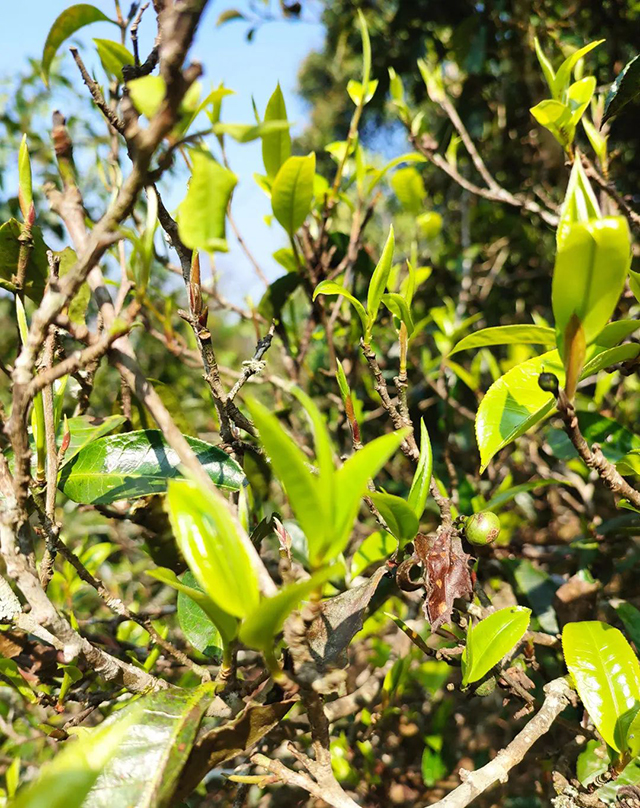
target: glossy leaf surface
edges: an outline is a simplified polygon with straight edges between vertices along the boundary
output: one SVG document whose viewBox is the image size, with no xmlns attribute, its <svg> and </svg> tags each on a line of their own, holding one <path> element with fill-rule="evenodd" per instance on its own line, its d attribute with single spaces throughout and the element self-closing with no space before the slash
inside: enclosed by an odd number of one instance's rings
<svg viewBox="0 0 640 808">
<path fill-rule="evenodd" d="M 497 611 L 482 620 L 468 631 L 466 646 L 462 657 L 463 685 L 469 684 L 480 679 L 510 651 L 522 637 L 528 628 L 531 611 L 527 608 L 519 606 L 505 608 Z"/>
<path fill-rule="evenodd" d="M 179 459 L 175 451 L 168 446 L 159 430 L 141 430 L 102 438 L 84 445 L 70 461 L 63 466 L 59 479 L 59 488 L 71 499 L 77 502 L 89 504 L 106 504 L 122 499 L 130 499 L 166 491 L 168 481 L 181 476 Z M 185 437 L 211 479 L 221 489 L 238 490 L 244 483 L 244 474 L 238 464 L 219 448 L 194 438 Z"/>
</svg>

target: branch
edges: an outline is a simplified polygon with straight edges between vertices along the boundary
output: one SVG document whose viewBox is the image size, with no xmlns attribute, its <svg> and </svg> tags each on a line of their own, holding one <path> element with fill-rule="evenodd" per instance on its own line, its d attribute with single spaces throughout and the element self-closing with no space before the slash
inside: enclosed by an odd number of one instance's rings
<svg viewBox="0 0 640 808">
<path fill-rule="evenodd" d="M 569 400 L 563 390 L 559 390 L 557 401 L 558 411 L 564 423 L 564 430 L 587 467 L 596 471 L 607 488 L 625 498 L 637 509 L 640 509 L 640 492 L 631 486 L 618 471 L 614 464 L 607 460 L 597 444 L 590 448 L 580 430 L 578 419 L 573 403 Z"/>
<path fill-rule="evenodd" d="M 569 703 L 571 691 L 565 679 L 557 678 L 544 687 L 546 697 L 540 710 L 516 737 L 487 764 L 474 772 L 466 772 L 460 769 L 460 774 L 465 773 L 464 782 L 444 798 L 433 804 L 429 808 L 464 808 L 496 782 L 506 782 L 509 771 L 521 762 L 529 750 L 540 737 L 549 731 L 553 723 Z"/>
</svg>

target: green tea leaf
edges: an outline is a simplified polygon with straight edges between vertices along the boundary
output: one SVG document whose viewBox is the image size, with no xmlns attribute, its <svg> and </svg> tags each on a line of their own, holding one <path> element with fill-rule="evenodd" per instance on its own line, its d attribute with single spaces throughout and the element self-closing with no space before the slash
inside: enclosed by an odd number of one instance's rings
<svg viewBox="0 0 640 808">
<path fill-rule="evenodd" d="M 462 656 L 463 685 L 467 685 L 480 679 L 504 657 L 517 643 L 524 635 L 528 627 L 531 613 L 530 609 L 519 606 L 505 608 L 497 611 L 482 620 L 468 631 L 466 646 Z"/>
<path fill-rule="evenodd" d="M 73 501 L 89 504 L 106 504 L 122 499 L 130 499 L 166 491 L 169 480 L 181 476 L 179 459 L 176 453 L 165 441 L 160 430 L 141 430 L 103 438 L 86 443 L 62 468 L 59 478 L 59 488 Z M 240 466 L 221 449 L 203 441 L 184 436 L 212 480 L 218 487 L 237 491 L 244 483 L 244 475 Z"/>
<path fill-rule="evenodd" d="M 185 590 L 179 590 L 177 600 L 177 613 L 178 621 L 187 641 L 200 652 L 220 662 L 222 655 L 222 642 L 219 630 L 216 625 L 207 615 L 200 605 L 189 596 Z M 193 573 L 186 571 L 182 576 L 182 582 L 187 586 L 199 591 L 203 591 Z"/>
<path fill-rule="evenodd" d="M 113 432 L 126 422 L 126 416 L 114 415 L 102 418 L 86 415 L 67 418 L 66 423 L 70 433 L 70 441 L 64 456 L 63 462 L 64 466 L 78 453 L 92 442 Z M 65 431 L 65 425 L 61 422 L 58 429 L 58 442 L 60 442 Z"/>
<path fill-rule="evenodd" d="M 511 325 L 485 328 L 468 335 L 463 338 L 454 346 L 449 355 L 453 355 L 459 351 L 497 345 L 522 344 L 537 344 L 553 346 L 556 342 L 555 331 L 551 328 L 531 324 L 533 325 Z"/>
<path fill-rule="evenodd" d="M 328 544 L 324 549 L 325 560 L 333 559 L 343 551 L 349 541 L 350 535 L 362 498 L 366 491 L 368 481 L 377 474 L 399 447 L 406 436 L 406 430 L 378 437 L 351 456 L 335 474 L 334 491 L 335 501 L 333 519 L 333 530 Z"/>
<path fill-rule="evenodd" d="M 544 371 L 554 373 L 563 384 L 564 370 L 556 351 L 551 351 L 540 356 L 534 357 L 512 368 L 491 386 L 480 403 L 476 417 L 476 436 L 481 458 L 481 471 L 485 469 L 492 457 L 499 451 L 548 415 L 555 408 L 555 400 L 552 394 L 541 390 L 538 384 L 538 376 Z"/>
<path fill-rule="evenodd" d="M 191 150 L 192 173 L 187 194 L 180 206 L 178 218 L 178 225 L 180 237 L 186 246 L 192 249 L 210 252 L 219 251 L 224 252 L 228 251 L 225 230 L 226 211 L 238 178 L 228 169 L 219 163 L 205 150 Z"/>
<path fill-rule="evenodd" d="M 288 121 L 284 120 L 271 120 L 256 124 L 215 123 L 212 128 L 214 133 L 219 136 L 224 135 L 228 135 L 240 143 L 248 143 L 263 137 L 284 132 L 288 133 L 289 127 Z"/>
<path fill-rule="evenodd" d="M 580 697 L 595 726 L 608 745 L 619 752 L 625 749 L 625 738 L 621 730 L 625 715 L 640 705 L 640 665 L 629 644 L 619 630 L 600 621 L 570 622 L 563 629 L 562 642 L 565 661 Z"/>
<path fill-rule="evenodd" d="M 108 76 L 112 76 L 119 82 L 123 81 L 122 70 L 125 65 L 133 65 L 135 62 L 133 54 L 122 44 L 114 41 L 102 39 L 93 39 L 95 44 L 103 67 Z"/>
<path fill-rule="evenodd" d="M 316 159 L 315 152 L 303 157 L 289 157 L 281 166 L 273 182 L 271 199 L 273 213 L 276 219 L 290 236 L 292 237 L 302 225 L 310 211 L 313 198 L 313 191 Z"/>
<path fill-rule="evenodd" d="M 544 53 L 537 37 L 534 37 L 534 43 L 536 55 L 543 72 L 546 81 L 550 91 L 553 92 L 553 86 L 555 78 L 555 72 L 549 60 Z"/>
<path fill-rule="evenodd" d="M 640 56 L 636 56 L 625 66 L 616 79 L 608 93 L 605 102 L 604 112 L 602 120 L 603 125 L 615 116 L 629 103 L 637 99 L 640 94 Z"/>
<path fill-rule="evenodd" d="M 314 301 L 318 294 L 329 295 L 340 295 L 346 298 L 354 307 L 360 319 L 364 333 L 366 333 L 368 319 L 367 314 L 363 306 L 351 293 L 338 283 L 328 280 L 319 283 L 314 290 L 313 297 Z"/>
<path fill-rule="evenodd" d="M 201 587 L 189 586 L 184 581 L 180 581 L 175 573 L 171 570 L 162 567 L 147 571 L 148 575 L 181 593 L 196 603 L 217 628 L 224 643 L 228 644 L 236 637 L 238 629 L 238 620 L 226 611 L 217 606 L 208 596 Z"/>
<path fill-rule="evenodd" d="M 391 185 L 393 190 L 405 211 L 417 215 L 422 212 L 426 195 L 426 191 L 422 177 L 415 167 L 411 166 L 398 169 L 391 178 Z"/>
<path fill-rule="evenodd" d="M 24 292 L 34 302 L 39 303 L 42 297 L 48 275 L 48 264 L 46 254 L 47 247 L 43 239 L 41 229 L 37 225 L 32 228 L 31 232 L 33 247 L 30 251 L 25 275 Z M 20 249 L 20 239 L 22 232 L 22 225 L 15 219 L 12 219 L 0 226 L 0 287 L 15 293 L 13 279 L 17 272 Z"/>
<path fill-rule="evenodd" d="M 18 159 L 19 197 L 19 203 L 23 220 L 28 221 L 30 214 L 30 210 L 33 203 L 32 176 L 31 166 L 26 133 L 22 138 L 19 150 Z"/>
<path fill-rule="evenodd" d="M 351 580 L 359 575 L 374 563 L 387 558 L 397 549 L 398 543 L 396 538 L 385 531 L 376 531 L 367 537 L 359 546 L 351 561 L 350 572 Z"/>
<path fill-rule="evenodd" d="M 572 72 L 580 59 L 584 58 L 587 54 L 606 40 L 603 39 L 594 41 L 579 49 L 569 56 L 561 65 L 557 71 L 553 83 L 552 93 L 555 98 L 561 98 L 562 94 L 566 91 L 570 84 Z"/>
<path fill-rule="evenodd" d="M 275 636 L 281 631 L 287 617 L 304 600 L 313 592 L 322 586 L 335 572 L 335 568 L 327 568 L 318 572 L 308 580 L 291 584 L 283 588 L 277 595 L 267 598 L 263 598 L 255 611 L 247 616 L 243 622 L 240 631 L 239 638 L 246 645 L 257 650 L 266 651 L 273 648 Z"/>
<path fill-rule="evenodd" d="M 226 501 L 186 480 L 172 480 L 169 484 L 167 496 L 167 508 L 175 537 L 188 566 L 209 598 L 221 609 L 239 618 L 245 617 L 257 607 L 259 600 L 258 581 L 251 561 L 240 536 L 241 526 L 232 516 Z"/>
<path fill-rule="evenodd" d="M 63 42 L 84 26 L 96 22 L 106 22 L 117 23 L 109 18 L 99 9 L 89 4 L 80 3 L 66 8 L 56 19 L 50 29 L 45 44 L 41 64 L 43 80 L 48 86 L 51 64 L 57 51 Z"/>
<path fill-rule="evenodd" d="M 267 133 L 262 134 L 262 155 L 266 173 L 269 178 L 274 179 L 282 165 L 287 161 L 291 153 L 291 136 L 288 129 Z M 287 121 L 287 113 L 284 98 L 279 83 L 268 101 L 264 116 L 264 121 Z"/>
<path fill-rule="evenodd" d="M 81 740 L 70 741 L 53 761 L 43 767 L 37 779 L 18 792 L 16 800 L 11 803 L 11 808 L 80 808 L 86 805 L 85 799 L 108 762 L 117 752 L 126 736 L 130 732 L 140 708 L 141 700 L 124 709 L 126 714 L 118 714 L 118 721 L 106 722 L 88 732 Z"/>
<path fill-rule="evenodd" d="M 420 426 L 420 454 L 407 500 L 409 505 L 414 511 L 419 521 L 423 514 L 429 492 L 432 474 L 433 464 L 433 454 L 429 435 L 423 417 Z"/>
<path fill-rule="evenodd" d="M 375 322 L 380 304 L 388 282 L 389 275 L 392 265 L 395 240 L 393 226 L 391 226 L 389 232 L 382 254 L 370 280 L 367 299 L 367 333 L 364 340 L 368 341 L 372 327 Z"/>
<path fill-rule="evenodd" d="M 329 503 L 323 500 L 318 479 L 310 471 L 306 457 L 296 443 L 287 435 L 274 415 L 263 404 L 251 399 L 247 404 L 253 420 L 259 431 L 261 441 L 269 457 L 276 476 L 284 486 L 292 509 L 309 543 L 310 557 L 317 562 L 322 554 L 322 549 L 326 544 L 331 531 L 331 511 Z"/>
<path fill-rule="evenodd" d="M 401 545 L 406 543 L 414 538 L 419 529 L 419 521 L 414 511 L 406 501 L 399 497 L 382 492 L 370 492 L 369 496 L 386 522 L 392 534 L 397 538 Z"/>
<path fill-rule="evenodd" d="M 126 711 L 131 710 L 135 718 L 129 725 L 128 731 L 119 744 L 117 752 L 109 758 L 93 787 L 82 804 L 83 808 L 125 808 L 132 805 L 138 808 L 166 808 L 173 804 L 172 797 L 183 768 L 194 744 L 202 718 L 215 692 L 213 684 L 207 683 L 193 689 L 178 689 L 162 690 L 144 697 L 123 710 L 125 717 L 116 712 L 114 726 L 126 719 Z"/>
<path fill-rule="evenodd" d="M 402 295 L 395 293 L 386 293 L 381 296 L 381 301 L 398 320 L 405 324 L 408 337 L 411 337 L 414 331 L 414 326 L 410 309 L 405 299 Z"/>
<path fill-rule="evenodd" d="M 580 159 L 575 159 L 563 203 L 556 233 L 556 240 L 558 248 L 564 244 L 573 224 L 601 218 L 600 206 L 583 167 Z"/>
</svg>

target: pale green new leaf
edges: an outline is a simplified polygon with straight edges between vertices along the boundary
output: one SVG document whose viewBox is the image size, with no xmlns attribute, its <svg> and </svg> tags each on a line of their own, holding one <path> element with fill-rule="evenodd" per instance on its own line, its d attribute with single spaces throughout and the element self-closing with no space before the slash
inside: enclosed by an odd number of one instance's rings
<svg viewBox="0 0 640 808">
<path fill-rule="evenodd" d="M 148 575 L 174 589 L 179 593 L 189 598 L 197 604 L 217 628 L 224 643 L 228 645 L 237 635 L 239 624 L 237 618 L 218 606 L 201 588 L 197 589 L 180 580 L 172 570 L 161 567 L 147 571 Z"/>
<path fill-rule="evenodd" d="M 383 492 L 370 492 L 369 496 L 387 524 L 391 533 L 395 536 L 402 545 L 413 539 L 419 530 L 419 522 L 415 512 L 405 500 L 400 497 Z"/>
<path fill-rule="evenodd" d="M 335 567 L 328 567 L 318 572 L 307 580 L 287 585 L 277 595 L 262 599 L 257 609 L 248 616 L 241 626 L 239 637 L 244 644 L 251 648 L 264 651 L 273 648 L 275 636 L 280 632 L 287 617 L 304 600 L 316 590 L 320 588 L 335 572 Z"/>
<path fill-rule="evenodd" d="M 554 98 L 560 99 L 569 86 L 572 73 L 579 60 L 585 56 L 592 50 L 601 44 L 606 40 L 603 39 L 594 41 L 576 51 L 567 58 L 561 65 L 556 73 L 553 83 L 552 93 Z"/>
<path fill-rule="evenodd" d="M 562 386 L 564 378 L 564 369 L 556 351 L 551 351 L 540 356 L 534 357 L 512 368 L 491 386 L 480 403 L 476 417 L 476 435 L 481 457 L 481 470 L 485 469 L 491 459 L 499 450 L 524 433 L 551 412 L 556 404 L 552 394 L 541 390 L 538 384 L 538 376 L 544 371 L 554 373 L 559 379 Z"/>
<path fill-rule="evenodd" d="M 580 698 L 596 728 L 607 744 L 617 751 L 624 751 L 626 738 L 625 717 L 640 704 L 640 665 L 630 645 L 618 629 L 600 621 L 570 622 L 563 628 L 562 641 L 565 662 L 573 679 Z"/>
<path fill-rule="evenodd" d="M 340 295 L 344 297 L 354 306 L 362 324 L 363 333 L 366 333 L 368 320 L 366 311 L 361 303 L 351 293 L 338 283 L 328 280 L 319 283 L 315 289 L 313 295 L 313 301 L 319 294 L 330 295 Z"/>
<path fill-rule="evenodd" d="M 422 212 L 426 195 L 426 191 L 421 174 L 412 165 L 398 169 L 391 178 L 391 186 L 402 206 L 408 212 L 417 215 Z"/>
<path fill-rule="evenodd" d="M 367 336 L 369 336 L 373 325 L 376 319 L 379 306 L 386 288 L 392 264 L 395 242 L 393 225 L 391 226 L 389 232 L 382 254 L 370 280 L 367 299 Z"/>
<path fill-rule="evenodd" d="M 167 496 L 167 508 L 175 537 L 187 564 L 205 592 L 218 607 L 237 617 L 244 617 L 256 608 L 259 601 L 259 590 L 256 574 L 240 535 L 241 527 L 230 511 L 229 506 L 222 496 L 218 496 L 186 480 L 174 480 L 169 484 Z"/>
<path fill-rule="evenodd" d="M 545 79 L 550 91 L 553 92 L 553 85 L 555 78 L 555 72 L 549 60 L 544 53 L 537 37 L 534 37 L 535 52 L 544 75 Z"/>
<path fill-rule="evenodd" d="M 122 81 L 122 70 L 125 65 L 133 65 L 135 61 L 132 53 L 122 44 L 111 40 L 99 39 L 94 39 L 100 60 L 104 69 L 108 76 L 114 77 L 118 82 Z"/>
<path fill-rule="evenodd" d="M 497 345 L 520 344 L 527 344 L 554 345 L 556 340 L 555 332 L 552 328 L 531 324 L 533 325 L 512 325 L 492 327 L 482 329 L 466 336 L 454 346 L 449 355 L 452 355 L 460 351 Z"/>
<path fill-rule="evenodd" d="M 433 465 L 433 454 L 429 434 L 423 418 L 421 418 L 420 427 L 420 455 L 407 500 L 409 505 L 414 511 L 419 521 L 423 514 L 430 487 Z"/>
<path fill-rule="evenodd" d="M 305 220 L 310 211 L 313 198 L 315 167 L 316 161 L 315 152 L 303 157 L 296 156 L 288 158 L 281 166 L 274 180 L 271 193 L 272 210 L 276 219 L 292 238 Z"/>
<path fill-rule="evenodd" d="M 560 218 L 556 233 L 556 241 L 558 249 L 563 246 L 572 225 L 578 222 L 586 223 L 590 220 L 602 218 L 599 203 L 584 170 L 580 159 L 575 159 L 560 213 Z"/>
<path fill-rule="evenodd" d="M 531 610 L 521 606 L 512 606 L 497 611 L 482 620 L 468 631 L 466 644 L 462 657 L 462 684 L 467 685 L 482 678 L 492 668 L 516 645 L 526 632 L 529 624 Z"/>
<path fill-rule="evenodd" d="M 215 160 L 208 152 L 198 149 L 191 150 L 192 172 L 186 197 L 180 206 L 178 220 L 179 235 L 186 246 L 192 249 L 209 252 L 218 251 L 227 252 L 228 248 L 225 233 L 225 219 L 230 198 L 237 181 L 236 175 Z"/>
<path fill-rule="evenodd" d="M 381 301 L 397 319 L 404 323 L 407 330 L 408 337 L 412 336 L 414 329 L 414 325 L 410 309 L 405 298 L 401 294 L 395 293 L 387 293 L 382 295 Z"/>
<path fill-rule="evenodd" d="M 577 125 L 590 102 L 596 87 L 596 82 L 595 77 L 586 77 L 572 84 L 567 91 L 567 103 L 571 111 L 571 122 L 574 127 Z"/>
<path fill-rule="evenodd" d="M 406 436 L 406 431 L 384 435 L 367 444 L 348 459 L 336 474 L 334 483 L 335 501 L 335 510 L 333 516 L 333 531 L 324 550 L 324 558 L 329 561 L 343 551 L 348 542 L 351 530 L 359 508 L 361 500 L 367 489 L 367 482 L 377 474 L 399 447 Z"/>
<path fill-rule="evenodd" d="M 269 179 L 274 179 L 281 167 L 291 155 L 291 136 L 288 128 L 278 131 L 262 133 L 262 154 L 265 170 Z M 287 121 L 287 113 L 284 99 L 279 82 L 267 104 L 264 116 L 264 121 Z"/>
<path fill-rule="evenodd" d="M 355 553 L 351 562 L 350 575 L 352 579 L 358 576 L 372 564 L 388 557 L 397 549 L 398 545 L 397 539 L 389 533 L 385 531 L 378 531 L 368 536 L 360 545 Z"/>
<path fill-rule="evenodd" d="M 28 219 L 33 201 L 31 164 L 29 154 L 26 133 L 22 138 L 18 155 L 19 204 L 24 221 Z"/>
<path fill-rule="evenodd" d="M 307 459 L 296 443 L 285 432 L 275 415 L 265 406 L 253 399 L 246 402 L 254 422 L 260 433 L 260 439 L 270 460 L 276 476 L 283 485 L 287 493 L 291 507 L 308 541 L 310 557 L 315 561 L 322 557 L 323 548 L 331 534 L 331 521 L 332 514 L 328 503 L 323 500 L 318 479 L 309 468 Z"/>
<path fill-rule="evenodd" d="M 574 314 L 583 327 L 587 346 L 594 340 L 607 323 L 617 304 L 624 285 L 631 258 L 630 234 L 626 218 L 618 216 L 572 224 L 558 247 L 552 285 L 552 303 L 559 349 L 562 356 L 565 331 Z"/>
</svg>

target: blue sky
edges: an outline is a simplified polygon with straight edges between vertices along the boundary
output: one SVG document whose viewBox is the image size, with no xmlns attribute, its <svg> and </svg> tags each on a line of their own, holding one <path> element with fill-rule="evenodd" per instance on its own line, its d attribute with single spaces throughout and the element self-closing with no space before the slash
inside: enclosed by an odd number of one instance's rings
<svg viewBox="0 0 640 808">
<path fill-rule="evenodd" d="M 245 21 L 230 22 L 217 29 L 216 20 L 221 11 L 233 7 L 251 16 L 247 0 L 211 0 L 200 27 L 191 56 L 202 62 L 204 69 L 203 84 L 206 88 L 221 81 L 237 94 L 225 98 L 222 117 L 226 122 L 249 123 L 254 121 L 251 103 L 252 94 L 261 113 L 279 80 L 285 97 L 294 136 L 304 128 L 308 111 L 295 93 L 299 66 L 310 51 L 321 47 L 325 33 L 320 22 L 320 2 L 309 3 L 302 22 L 270 22 L 258 29 L 251 43 L 246 41 L 246 33 L 250 25 Z M 271 253 L 286 242 L 277 223 L 269 228 L 262 218 L 271 212 L 269 201 L 252 180 L 253 173 L 263 171 L 259 142 L 240 145 L 230 141 L 228 145 L 229 160 L 239 179 L 234 197 L 233 210 L 239 229 L 270 279 L 282 274 L 282 269 L 271 259 Z M 7 76 L 21 67 L 29 56 L 39 56 L 52 21 L 71 3 L 64 0 L 23 0 L 19 2 L 4 2 L 2 45 L 0 49 L 0 76 Z M 264 289 L 230 231 L 228 236 L 230 252 L 216 257 L 223 291 L 238 302 L 248 294 L 258 300 Z M 118 39 L 119 33 L 114 26 L 104 23 L 89 26 L 75 37 L 85 55 L 91 53 L 92 37 Z M 151 47 L 153 31 L 152 11 L 148 9 L 140 29 L 141 51 L 145 55 Z M 113 16 L 113 0 L 92 0 L 107 16 Z M 72 75 L 71 57 L 63 46 L 61 53 L 68 62 L 66 73 Z M 170 202 L 177 205 L 185 189 L 181 188 Z M 123 11 L 129 10 L 128 0 L 122 0 Z M 51 109 L 56 109 L 56 98 L 53 92 Z"/>
</svg>

